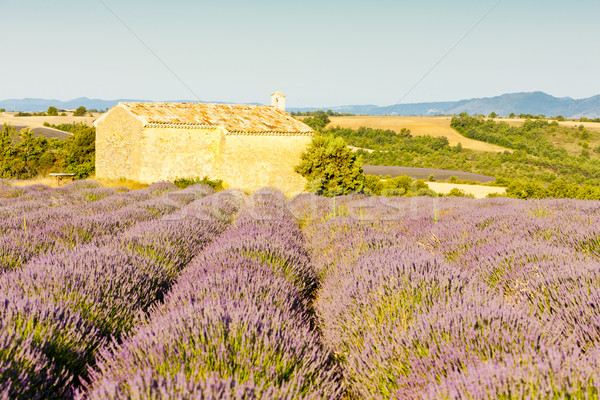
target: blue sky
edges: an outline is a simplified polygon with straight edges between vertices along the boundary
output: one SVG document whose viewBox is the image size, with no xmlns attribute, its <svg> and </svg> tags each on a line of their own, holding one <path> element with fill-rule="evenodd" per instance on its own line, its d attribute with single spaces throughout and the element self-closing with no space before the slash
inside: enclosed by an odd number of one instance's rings
<svg viewBox="0 0 600 400">
<path fill-rule="evenodd" d="M 219 1 L 165 0 L 0 0 L 2 61 L 0 69 L 0 99 L 38 97 L 65 100 L 80 97 L 111 99 L 126 98 L 157 100 L 189 99 L 193 100 L 267 103 L 270 92 L 279 90 L 286 93 L 289 107 L 365 104 L 387 105 L 402 102 L 440 101 L 492 96 L 512 92 L 541 90 L 556 96 L 582 98 L 600 94 L 600 25 L 597 21 L 600 5 L 598 0 L 549 1 L 533 0 L 470 0 L 462 1 L 422 0 L 418 1 L 390 0 Z"/>
</svg>

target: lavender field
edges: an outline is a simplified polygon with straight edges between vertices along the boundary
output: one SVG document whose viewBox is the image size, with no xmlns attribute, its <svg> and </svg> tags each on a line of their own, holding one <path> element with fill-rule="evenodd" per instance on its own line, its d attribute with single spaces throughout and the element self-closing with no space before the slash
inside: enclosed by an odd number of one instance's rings
<svg viewBox="0 0 600 400">
<path fill-rule="evenodd" d="M 182 190 L 163 182 L 138 191 L 104 188 L 94 181 L 80 181 L 55 189 L 42 186 L 19 188 L 0 181 L 0 399 L 590 399 L 599 397 L 600 372 L 600 202 L 568 200 L 523 201 L 506 199 L 340 197 L 331 199 L 305 194 L 290 200 L 275 190 L 265 189 L 250 196 L 234 190 L 216 193 L 201 184 Z"/>
</svg>

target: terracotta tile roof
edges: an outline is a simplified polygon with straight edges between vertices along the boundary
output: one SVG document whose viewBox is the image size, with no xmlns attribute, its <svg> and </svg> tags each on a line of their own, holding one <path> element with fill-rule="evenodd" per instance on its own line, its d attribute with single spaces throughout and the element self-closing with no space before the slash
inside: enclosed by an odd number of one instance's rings
<svg viewBox="0 0 600 400">
<path fill-rule="evenodd" d="M 119 104 L 143 122 L 145 126 L 155 127 L 206 128 L 213 128 L 222 127 L 230 134 L 275 134 L 310 135 L 314 133 L 310 127 L 294 118 L 286 112 L 270 106 L 200 103 L 141 103 L 125 102 Z"/>
</svg>

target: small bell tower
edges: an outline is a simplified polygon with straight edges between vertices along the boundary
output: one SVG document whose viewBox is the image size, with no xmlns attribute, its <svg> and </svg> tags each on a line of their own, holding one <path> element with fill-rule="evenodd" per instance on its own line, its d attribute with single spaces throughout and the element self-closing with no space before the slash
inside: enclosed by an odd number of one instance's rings
<svg viewBox="0 0 600 400">
<path fill-rule="evenodd" d="M 280 110 L 285 111 L 285 100 L 286 96 L 282 93 L 278 91 L 274 92 L 276 93 L 271 94 L 271 105 L 276 108 Z"/>
</svg>

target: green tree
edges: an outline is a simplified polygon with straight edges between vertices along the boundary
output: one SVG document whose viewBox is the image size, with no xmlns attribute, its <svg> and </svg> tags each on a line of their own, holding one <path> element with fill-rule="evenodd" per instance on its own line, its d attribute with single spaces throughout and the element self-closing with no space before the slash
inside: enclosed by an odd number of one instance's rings
<svg viewBox="0 0 600 400">
<path fill-rule="evenodd" d="M 380 177 L 372 175 L 365 175 L 365 182 L 364 184 L 365 192 L 372 195 L 376 195 L 376 196 L 380 195 L 384 187 L 383 188 L 383 183 Z"/>
<path fill-rule="evenodd" d="M 497 118 L 497 116 L 498 116 L 496 112 L 492 112 L 489 114 L 489 118 Z"/>
<path fill-rule="evenodd" d="M 6 112 L 6 109 L 4 108 L 0 108 L 0 113 L 2 113 Z"/>
<path fill-rule="evenodd" d="M 322 111 L 318 111 L 312 116 L 305 118 L 302 122 L 310 126 L 313 130 L 321 132 L 330 122 L 329 117 L 327 113 Z"/>
<path fill-rule="evenodd" d="M 52 106 L 50 106 L 47 111 L 47 115 L 50 116 L 56 116 L 58 115 L 58 111 L 56 107 Z"/>
<path fill-rule="evenodd" d="M 34 137 L 32 133 L 29 129 L 24 129 L 19 132 L 12 126 L 5 124 L 0 131 L 0 177 L 15 179 L 27 179 L 32 178 L 53 167 L 53 153 L 56 149 L 52 147 L 49 140 L 43 137 Z"/>
<path fill-rule="evenodd" d="M 95 128 L 82 123 L 67 126 L 72 134 L 68 139 L 64 141 L 63 158 L 63 167 L 68 172 L 76 174 L 76 179 L 82 179 L 94 173 L 95 169 Z"/>
<path fill-rule="evenodd" d="M 87 109 L 83 106 L 81 106 L 77 108 L 73 114 L 73 116 L 85 116 Z"/>
<path fill-rule="evenodd" d="M 14 149 L 13 142 L 15 137 L 17 133 L 14 127 L 5 123 L 0 131 L 0 177 L 5 178 L 10 178 L 11 164 L 12 158 L 14 153 Z"/>
<path fill-rule="evenodd" d="M 324 196 L 337 196 L 352 193 L 363 192 L 365 181 L 365 177 L 362 170 L 362 160 L 348 148 L 344 140 L 340 137 L 317 135 L 313 140 L 312 144 L 301 157 L 301 164 L 294 169 L 307 179 L 307 190 Z"/>
</svg>

